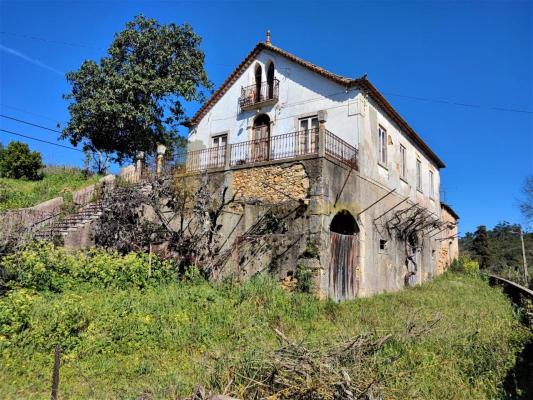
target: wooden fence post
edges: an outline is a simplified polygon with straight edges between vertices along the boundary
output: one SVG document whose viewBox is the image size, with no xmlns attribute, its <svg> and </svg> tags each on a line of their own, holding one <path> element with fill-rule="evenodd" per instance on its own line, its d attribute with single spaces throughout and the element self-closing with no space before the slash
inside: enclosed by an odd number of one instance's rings
<svg viewBox="0 0 533 400">
<path fill-rule="evenodd" d="M 57 400 L 58 398 L 59 377 L 60 363 L 60 359 L 61 347 L 58 343 L 55 348 L 54 355 L 54 361 L 53 372 L 52 383 L 51 400 Z"/>
</svg>

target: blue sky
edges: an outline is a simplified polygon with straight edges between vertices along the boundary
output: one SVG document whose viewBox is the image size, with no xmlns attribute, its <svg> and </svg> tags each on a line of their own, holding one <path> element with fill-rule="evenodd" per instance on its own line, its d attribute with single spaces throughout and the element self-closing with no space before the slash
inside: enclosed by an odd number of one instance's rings
<svg viewBox="0 0 533 400">
<path fill-rule="evenodd" d="M 217 87 L 258 41 L 263 40 L 267 29 L 271 30 L 274 44 L 341 75 L 356 77 L 365 73 L 412 126 L 448 165 L 442 172 L 444 197 L 461 215 L 461 232 L 473 231 L 480 224 L 492 226 L 502 220 L 522 222 L 517 206 L 523 179 L 533 172 L 533 61 L 532 2 L 344 2 L 234 3 L 212 2 L 88 2 L 74 1 L 52 2 L 0 1 L 0 113 L 54 128 L 68 120 L 67 104 L 61 97 L 70 90 L 62 74 L 79 67 L 84 59 L 97 59 L 103 55 L 114 34 L 137 14 L 142 13 L 161 22 L 190 23 L 203 40 L 209 77 Z M 47 163 L 81 165 L 81 153 L 33 141 L 23 140 L 42 153 Z M 0 128 L 56 142 L 57 134 L 0 118 Z M 14 138 L 0 131 L 0 139 L 4 144 Z M 530 113 L 502 111 L 496 109 L 526 110 Z M 460 106 L 449 103 L 461 103 L 472 106 Z"/>
</svg>

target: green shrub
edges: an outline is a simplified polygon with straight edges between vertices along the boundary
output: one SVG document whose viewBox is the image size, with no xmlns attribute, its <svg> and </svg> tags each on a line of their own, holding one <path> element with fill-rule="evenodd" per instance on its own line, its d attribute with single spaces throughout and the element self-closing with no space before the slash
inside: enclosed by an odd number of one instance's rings
<svg viewBox="0 0 533 400">
<path fill-rule="evenodd" d="M 0 152 L 0 177 L 16 179 L 38 180 L 42 178 L 42 175 L 38 172 L 43 167 L 41 154 L 35 151 L 31 152 L 27 144 L 18 141 L 14 141 L 9 143 L 7 147 Z"/>
<path fill-rule="evenodd" d="M 457 259 L 454 259 L 451 264 L 450 269 L 451 271 L 456 272 L 463 273 L 471 275 L 475 275 L 479 274 L 479 269 L 480 269 L 478 261 L 469 258 L 465 256 L 461 256 Z"/>
<path fill-rule="evenodd" d="M 314 279 L 314 275 L 312 270 L 306 266 L 304 262 L 300 261 L 297 267 L 296 274 L 297 284 L 296 288 L 299 292 L 304 293 L 313 293 L 315 288 Z"/>
<path fill-rule="evenodd" d="M 4 285 L 9 288 L 24 288 L 60 292 L 72 288 L 81 283 L 86 283 L 98 287 L 110 287 L 125 288 L 130 286 L 143 287 L 153 284 L 171 280 L 175 275 L 175 267 L 172 261 L 164 261 L 152 255 L 151 264 L 146 253 L 132 253 L 122 256 L 115 252 L 110 252 L 99 249 L 69 253 L 64 249 L 47 242 L 34 242 L 21 252 L 6 256 L 0 263 L 0 268 L 4 270 L 4 276 L 8 277 Z"/>
</svg>

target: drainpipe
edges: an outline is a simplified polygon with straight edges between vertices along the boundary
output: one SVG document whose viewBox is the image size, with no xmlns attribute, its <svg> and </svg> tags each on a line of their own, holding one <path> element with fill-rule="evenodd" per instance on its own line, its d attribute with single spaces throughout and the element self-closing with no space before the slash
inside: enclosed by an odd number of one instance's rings
<svg viewBox="0 0 533 400">
<path fill-rule="evenodd" d="M 318 156 L 321 157 L 325 157 L 326 143 L 326 128 L 327 112 L 324 110 L 322 110 L 318 112 L 319 125 L 318 140 Z"/>
<path fill-rule="evenodd" d="M 156 174 L 158 178 L 161 174 L 163 170 L 164 164 L 164 156 L 166 149 L 165 145 L 160 144 L 158 145 L 157 146 L 157 155 L 156 170 Z"/>
</svg>

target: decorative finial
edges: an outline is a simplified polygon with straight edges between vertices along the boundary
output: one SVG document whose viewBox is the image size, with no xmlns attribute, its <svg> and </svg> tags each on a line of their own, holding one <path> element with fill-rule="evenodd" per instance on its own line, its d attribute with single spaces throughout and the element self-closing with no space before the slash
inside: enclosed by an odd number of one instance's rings
<svg viewBox="0 0 533 400">
<path fill-rule="evenodd" d="M 270 30 L 267 30 L 266 35 L 266 44 L 269 45 L 271 44 L 271 34 Z"/>
</svg>

